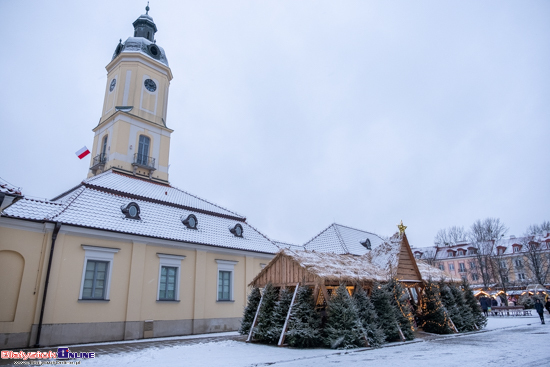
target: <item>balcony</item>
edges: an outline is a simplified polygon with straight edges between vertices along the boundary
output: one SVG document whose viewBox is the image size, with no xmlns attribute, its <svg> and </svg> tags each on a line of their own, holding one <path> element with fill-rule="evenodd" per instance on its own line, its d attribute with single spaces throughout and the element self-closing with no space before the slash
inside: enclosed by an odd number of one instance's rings
<svg viewBox="0 0 550 367">
<path fill-rule="evenodd" d="M 90 168 L 94 174 L 99 170 L 103 170 L 104 167 L 106 162 L 106 155 L 105 153 L 101 153 L 93 158 L 92 162 L 92 166 Z"/>
<path fill-rule="evenodd" d="M 156 170 L 155 165 L 156 163 L 155 158 L 137 153 L 135 153 L 133 163 L 132 163 L 134 174 L 136 174 L 137 167 L 138 168 L 140 168 L 145 169 L 149 171 L 149 176 L 151 179 L 152 173 L 152 172 Z"/>
</svg>

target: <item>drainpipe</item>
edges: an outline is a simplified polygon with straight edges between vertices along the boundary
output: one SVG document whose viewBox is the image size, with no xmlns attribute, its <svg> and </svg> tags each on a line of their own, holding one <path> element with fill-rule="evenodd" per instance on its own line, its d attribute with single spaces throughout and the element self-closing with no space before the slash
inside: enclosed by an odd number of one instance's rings
<svg viewBox="0 0 550 367">
<path fill-rule="evenodd" d="M 37 333 L 36 341 L 34 347 L 37 348 L 39 347 L 40 338 L 41 334 L 45 306 L 50 275 L 55 243 L 58 233 L 61 227 L 61 223 L 56 222 L 55 227 L 52 234 L 52 241 L 49 258 L 44 289 L 42 302 L 40 316 Z"/>
</svg>

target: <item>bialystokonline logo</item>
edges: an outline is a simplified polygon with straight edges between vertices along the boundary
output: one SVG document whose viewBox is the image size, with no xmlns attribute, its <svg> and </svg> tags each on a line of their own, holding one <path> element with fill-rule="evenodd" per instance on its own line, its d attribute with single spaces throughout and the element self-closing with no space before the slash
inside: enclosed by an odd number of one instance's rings
<svg viewBox="0 0 550 367">
<path fill-rule="evenodd" d="M 95 352 L 71 352 L 68 347 L 57 348 L 57 352 L 51 351 L 42 352 L 40 351 L 26 352 L 22 351 L 16 352 L 8 350 L 6 351 L 1 351 L 1 359 L 12 359 L 14 364 L 28 365 L 57 364 L 63 364 L 76 365 L 81 363 L 77 359 L 90 359 L 95 358 Z"/>
</svg>

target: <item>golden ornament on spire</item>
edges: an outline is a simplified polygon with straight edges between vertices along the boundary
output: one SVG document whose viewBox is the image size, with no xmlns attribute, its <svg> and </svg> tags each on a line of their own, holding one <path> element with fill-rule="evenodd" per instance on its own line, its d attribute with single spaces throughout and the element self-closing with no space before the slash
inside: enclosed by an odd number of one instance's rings
<svg viewBox="0 0 550 367">
<path fill-rule="evenodd" d="M 402 221 L 401 219 L 401 223 L 398 225 L 397 226 L 399 230 L 399 234 L 402 235 L 404 234 L 405 230 L 407 227 L 408 226 L 404 226 Z"/>
</svg>

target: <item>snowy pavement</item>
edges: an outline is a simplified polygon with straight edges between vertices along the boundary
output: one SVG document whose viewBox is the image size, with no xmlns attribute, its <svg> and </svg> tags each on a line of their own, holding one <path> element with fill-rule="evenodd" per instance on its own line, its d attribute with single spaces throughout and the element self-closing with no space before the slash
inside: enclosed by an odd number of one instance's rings
<svg viewBox="0 0 550 367">
<path fill-rule="evenodd" d="M 100 355 L 95 359 L 81 362 L 85 366 L 160 366 L 164 365 L 179 366 L 239 367 L 276 365 L 288 367 L 339 366 L 378 366 L 382 363 L 386 366 L 405 367 L 424 366 L 436 362 L 446 367 L 461 366 L 495 365 L 500 366 L 506 365 L 535 367 L 540 366 L 550 366 L 550 324 L 541 325 L 538 317 L 500 318 L 490 317 L 486 331 L 448 336 L 432 336 L 405 343 L 391 343 L 380 349 L 369 349 L 365 348 L 343 351 L 338 351 L 327 349 L 303 349 L 281 348 L 232 340 L 175 346 L 164 348 L 155 347 L 143 349 L 135 352 L 113 355 Z"/>
<path fill-rule="evenodd" d="M 82 366 L 128 366 L 137 367 L 170 365 L 175 366 L 237 367 L 268 366 L 272 365 L 284 367 L 356 366 L 414 367 L 437 363 L 448 367 L 461 366 L 513 366 L 546 367 L 550 366 L 550 323 L 541 326 L 538 316 L 530 317 L 490 317 L 487 328 L 480 332 L 440 336 L 434 334 L 420 333 L 417 339 L 404 343 L 390 343 L 379 349 L 362 348 L 342 351 L 327 349 L 303 349 L 283 348 L 243 342 L 235 333 L 207 334 L 200 337 L 192 336 L 157 339 L 145 341 L 88 344 L 68 347 L 80 351 L 95 351 L 97 358 L 90 360 L 79 360 Z"/>
</svg>

